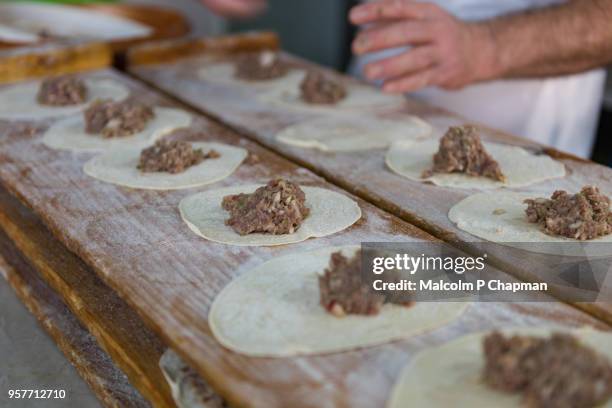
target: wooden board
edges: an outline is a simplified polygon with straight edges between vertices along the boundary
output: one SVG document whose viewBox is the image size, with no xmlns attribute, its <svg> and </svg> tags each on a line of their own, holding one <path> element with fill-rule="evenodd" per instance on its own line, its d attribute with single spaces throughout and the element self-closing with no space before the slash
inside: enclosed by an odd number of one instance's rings
<svg viewBox="0 0 612 408">
<path fill-rule="evenodd" d="M 93 336 L 124 372 L 131 383 L 156 407 L 174 407 L 170 391 L 158 365 L 158 361 L 165 349 L 164 344 L 142 322 L 134 312 L 79 259 L 58 242 L 34 215 L 4 190 L 0 188 L 0 239 L 0 252 L 8 258 L 9 254 L 20 251 L 32 266 L 59 295 L 74 315 Z M 21 262 L 15 266 L 32 274 L 25 263 Z M 58 337 L 62 336 L 61 327 L 52 328 Z M 89 374 L 90 368 L 84 367 L 85 379 Z"/>
<path fill-rule="evenodd" d="M 75 367 L 80 376 L 86 381 L 102 404 L 107 407 L 138 408 L 145 408 L 150 406 L 129 383 L 124 373 L 114 365 L 111 359 L 99 346 L 95 339 L 78 321 L 55 292 L 48 286 L 18 252 L 4 234 L 0 232 L 0 273 L 14 290 L 19 298 L 26 306 L 68 359 Z"/>
<path fill-rule="evenodd" d="M 435 240 L 426 233 L 358 199 L 364 215 L 362 220 L 344 232 L 328 237 L 277 248 L 248 248 L 227 246 L 206 241 L 192 234 L 180 219 L 177 209 L 178 201 L 195 190 L 166 192 L 140 191 L 116 187 L 86 177 L 80 168 L 92 155 L 53 151 L 40 144 L 42 130 L 49 124 L 41 122 L 39 132 L 24 131 L 23 125 L 0 123 L 0 182 L 37 214 L 57 238 L 86 263 L 139 314 L 141 318 L 202 375 L 230 403 L 240 406 L 382 406 L 396 377 L 403 366 L 418 350 L 475 330 L 512 325 L 598 325 L 595 320 L 571 308 L 546 298 L 547 302 L 520 304 L 479 303 L 471 306 L 463 317 L 440 330 L 412 339 L 378 347 L 325 356 L 276 359 L 250 358 L 232 353 L 218 345 L 212 336 L 207 323 L 208 309 L 216 294 L 235 277 L 274 256 L 320 247 L 370 241 L 396 242 Z M 273 177 L 285 177 L 304 185 L 334 187 L 312 173 L 201 117 L 196 117 L 192 126 L 205 132 L 204 138 L 242 146 L 260 158 L 259 164 L 245 164 L 231 177 L 213 186 L 201 189 L 266 181 Z M 166 105 L 173 103 L 112 71 L 96 73 L 113 77 L 131 87 L 134 97 Z M 84 287 L 82 281 L 65 284 L 65 291 Z"/>
<path fill-rule="evenodd" d="M 129 49 L 126 54 L 126 62 L 128 66 L 141 65 L 156 64 L 162 61 L 165 63 L 187 57 L 201 55 L 202 52 L 234 52 L 255 51 L 265 49 L 278 49 L 279 45 L 279 39 L 277 35 L 271 32 L 258 32 L 207 38 L 188 38 L 180 40 L 170 40 L 150 43 Z"/>
<path fill-rule="evenodd" d="M 208 83 L 198 78 L 198 71 L 215 60 L 215 53 L 202 54 L 166 63 L 142 65 L 135 59 L 130 72 L 155 87 L 164 91 L 213 117 L 282 155 L 324 177 L 337 185 L 446 241 L 473 253 L 482 241 L 458 229 L 448 218 L 447 213 L 453 205 L 476 191 L 446 188 L 412 181 L 392 173 L 384 163 L 385 149 L 366 152 L 332 153 L 290 146 L 275 141 L 275 134 L 284 127 L 315 116 L 314 115 L 263 104 L 257 98 L 257 90 Z M 560 189 L 575 192 L 588 183 L 597 185 L 608 193 L 612 192 L 612 170 L 607 168 L 480 125 L 486 139 L 521 146 L 556 157 L 566 165 L 569 173 L 568 177 L 553 180 L 522 189 L 540 197 L 544 192 Z M 550 278 L 538 274 L 545 268 L 534 267 L 532 258 L 519 251 L 512 252 L 505 248 L 492 249 L 489 244 L 487 251 L 496 265 L 524 280 L 541 280 Z M 431 123 L 439 136 L 451 125 L 465 124 L 465 120 L 451 113 L 408 99 L 405 108 L 385 113 L 400 117 L 407 114 L 419 115 Z M 606 286 L 606 301 L 582 303 L 576 305 L 612 323 L 612 287 Z M 148 44 L 149 60 L 154 61 L 155 44 Z M 286 56 L 297 64 L 307 68 L 314 65 Z M 229 53 L 218 58 L 232 58 Z M 163 52 L 169 52 L 167 43 Z M 137 49 L 131 52 L 138 56 Z"/>
<path fill-rule="evenodd" d="M 56 43 L 34 46 L 16 48 L 0 49 L 0 84 L 8 83 L 38 77 L 72 73 L 103 68 L 111 65 L 113 56 L 111 48 L 107 44 L 99 43 L 85 43 L 76 41 L 61 43 Z"/>
</svg>

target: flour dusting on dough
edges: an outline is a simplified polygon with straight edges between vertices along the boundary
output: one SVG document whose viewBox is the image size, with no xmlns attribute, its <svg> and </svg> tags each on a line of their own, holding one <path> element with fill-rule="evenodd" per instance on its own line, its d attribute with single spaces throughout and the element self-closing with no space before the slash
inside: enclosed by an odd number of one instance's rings
<svg viewBox="0 0 612 408">
<path fill-rule="evenodd" d="M 129 94 L 128 89 L 123 85 L 112 79 L 93 78 L 84 80 L 87 87 L 87 103 L 79 105 L 59 107 L 47 106 L 39 104 L 37 100 L 37 95 L 42 81 L 37 81 L 14 85 L 0 90 L 0 119 L 15 120 L 37 120 L 49 118 L 66 116 L 78 113 L 82 111 L 92 102 L 99 99 L 109 99 L 119 101 L 125 99 Z"/>
<path fill-rule="evenodd" d="M 237 169 L 249 153 L 244 149 L 224 144 L 196 142 L 192 143 L 193 149 L 201 149 L 205 152 L 214 150 L 220 154 L 219 158 L 205 160 L 181 173 L 173 174 L 161 172 L 144 173 L 137 168 L 142 148 L 135 148 L 115 149 L 94 158 L 85 164 L 84 172 L 90 176 L 103 181 L 131 188 L 161 190 L 171 190 L 191 188 L 214 183 L 228 177 Z"/>
<path fill-rule="evenodd" d="M 229 214 L 221 206 L 223 197 L 243 193 L 252 193 L 262 185 L 246 185 L 203 192 L 187 197 L 181 201 L 179 206 L 182 218 L 194 233 L 202 237 L 215 242 L 243 246 L 271 246 L 289 244 L 304 241 L 310 238 L 327 236 L 341 231 L 351 226 L 361 218 L 361 209 L 357 203 L 345 195 L 326 189 L 315 187 L 301 187 L 306 196 L 306 205 L 310 210 L 310 214 L 304 221 L 299 229 L 294 234 L 276 235 L 256 233 L 240 236 L 230 227 L 225 224 L 225 220 L 229 218 Z"/>
<path fill-rule="evenodd" d="M 319 303 L 318 274 L 323 273 L 333 252 L 342 251 L 345 256 L 353 256 L 359 246 L 345 246 L 319 249 L 275 258 L 242 275 L 227 286 L 214 301 L 209 314 L 209 322 L 214 335 L 221 344 L 234 351 L 252 356 L 286 356 L 329 353 L 382 344 L 397 340 L 411 337 L 448 324 L 461 315 L 469 303 L 465 302 L 422 302 L 410 307 L 388 304 L 384 305 L 379 314 L 374 316 L 351 315 L 339 318 L 328 313 Z"/>
<path fill-rule="evenodd" d="M 431 126 L 419 118 L 411 116 L 396 120 L 385 119 L 374 117 L 351 115 L 333 115 L 307 120 L 286 128 L 279 132 L 276 137 L 280 142 L 299 147 L 316 149 L 335 152 L 368 150 L 385 148 L 397 141 L 403 141 L 407 143 L 430 136 L 432 131 Z"/>
<path fill-rule="evenodd" d="M 505 187 L 521 187 L 555 178 L 564 177 L 566 173 L 565 165 L 545 155 L 535 155 L 522 148 L 513 146 L 483 142 L 486 151 L 499 163 L 502 172 L 506 178 L 505 182 L 496 181 L 485 177 L 475 177 L 457 173 L 445 174 L 436 174 L 425 179 L 421 178 L 424 172 L 433 166 L 433 156 L 438 151 L 439 140 L 429 139 L 413 143 L 399 142 L 392 145 L 386 156 L 387 166 L 395 173 L 415 181 L 428 181 L 440 186 L 457 188 L 490 189 Z"/>
<path fill-rule="evenodd" d="M 148 122 L 144 130 L 131 136 L 110 138 L 104 138 L 99 135 L 90 135 L 85 132 L 85 123 L 83 115 L 70 117 L 54 123 L 46 132 L 43 138 L 43 143 L 50 148 L 80 152 L 98 152 L 121 148 L 144 148 L 154 143 L 158 138 L 175 129 L 189 126 L 191 122 L 191 116 L 183 110 L 164 108 L 154 108 L 155 118 Z"/>
</svg>

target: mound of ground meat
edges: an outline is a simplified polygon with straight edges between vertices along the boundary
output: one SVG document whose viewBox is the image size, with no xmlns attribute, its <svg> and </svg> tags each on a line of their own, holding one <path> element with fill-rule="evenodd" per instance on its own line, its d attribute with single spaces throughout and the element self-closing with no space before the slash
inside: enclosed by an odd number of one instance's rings
<svg viewBox="0 0 612 408">
<path fill-rule="evenodd" d="M 288 71 L 288 65 L 281 61 L 277 53 L 270 51 L 263 51 L 265 52 L 253 53 L 248 53 L 239 57 L 235 67 L 235 77 L 241 79 L 254 81 L 269 80 L 279 78 L 285 76 Z"/>
<path fill-rule="evenodd" d="M 429 177 L 436 173 L 463 173 L 472 176 L 480 176 L 489 178 L 498 181 L 504 181 L 505 177 L 502 172 L 498 163 L 486 152 L 475 127 L 471 126 L 459 126 L 450 128 L 440 141 L 439 149 L 433 158 L 434 164 L 432 168 L 424 172 L 422 177 L 425 178 Z"/>
<path fill-rule="evenodd" d="M 554 192 L 550 199 L 540 198 L 524 200 L 527 205 L 526 215 L 529 222 L 539 224 L 546 234 L 582 240 L 590 240 L 612 233 L 612 213 L 610 209 L 610 199 L 601 193 L 597 187 L 585 185 L 579 193 L 571 195 L 561 190 Z"/>
<path fill-rule="evenodd" d="M 362 271 L 362 250 L 349 259 L 340 252 L 336 252 L 331 255 L 329 266 L 325 269 L 324 274 L 318 277 L 320 297 L 320 303 L 327 311 L 335 316 L 340 317 L 350 314 L 367 315 L 377 315 L 384 303 L 391 303 L 406 306 L 410 306 L 415 303 L 392 291 L 376 291 L 373 287 L 374 281 L 379 279 L 385 282 L 399 282 L 399 276 L 395 271 L 388 271 L 382 276 L 375 275 L 368 271 Z"/>
<path fill-rule="evenodd" d="M 161 139 L 156 142 L 153 146 L 145 149 L 141 152 L 139 163 L 137 168 L 144 172 L 165 172 L 173 174 L 181 173 L 207 159 L 212 159 L 220 157 L 220 154 L 213 149 L 205 153 L 202 149 L 194 149 L 190 143 L 182 141 L 172 141 Z"/>
<path fill-rule="evenodd" d="M 305 195 L 298 185 L 284 179 L 276 179 L 269 182 L 266 186 L 258 188 L 254 193 L 233 195 L 224 197 L 221 207 L 230 213 L 230 218 L 226 221 L 226 225 L 230 226 L 240 235 L 245 235 L 253 233 L 264 233 L 276 235 L 291 234 L 298 230 L 310 211 L 305 205 Z"/>
<path fill-rule="evenodd" d="M 301 98 L 306 102 L 310 104 L 336 104 L 347 96 L 347 90 L 343 84 L 326 76 L 325 74 L 315 71 L 309 71 L 300 85 L 301 91 Z"/>
<path fill-rule="evenodd" d="M 549 338 L 540 338 L 524 336 L 515 336 L 507 337 L 497 332 L 485 337 L 483 344 L 485 363 L 483 378 L 487 385 L 499 391 L 522 394 L 526 406 L 536 408 L 589 408 L 599 405 L 612 397 L 612 366 L 606 357 L 583 345 L 573 335 L 555 334 Z"/>
<path fill-rule="evenodd" d="M 61 76 L 47 79 L 42 82 L 37 95 L 37 100 L 41 105 L 56 106 L 64 106 L 77 105 L 85 103 L 87 98 L 87 89 L 85 83 L 81 80 L 73 76 Z"/>
<path fill-rule="evenodd" d="M 332 253 L 329 265 L 325 270 L 323 275 L 318 276 L 320 295 L 320 304 L 330 313 L 338 317 L 344 316 L 348 314 L 371 315 L 378 314 L 385 300 L 385 295 L 374 291 L 369 281 L 363 276 L 362 271 L 361 251 L 358 251 L 355 256 L 349 259 L 340 252 Z"/>
<path fill-rule="evenodd" d="M 110 100 L 98 100 L 93 103 L 84 113 L 86 132 L 90 134 L 101 134 L 104 138 L 125 137 L 138 133 L 144 130 L 148 122 L 155 117 L 153 109 L 149 106 L 132 100 L 128 100 L 117 102 Z"/>
</svg>

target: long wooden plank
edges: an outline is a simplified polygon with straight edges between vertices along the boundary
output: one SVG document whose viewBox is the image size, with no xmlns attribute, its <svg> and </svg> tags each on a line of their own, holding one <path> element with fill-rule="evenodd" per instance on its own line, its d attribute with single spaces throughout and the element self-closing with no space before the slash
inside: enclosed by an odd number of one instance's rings
<svg viewBox="0 0 612 408">
<path fill-rule="evenodd" d="M 444 240 L 472 252 L 483 241 L 460 230 L 446 216 L 451 207 L 476 190 L 445 188 L 409 180 L 392 173 L 384 163 L 385 150 L 362 152 L 333 153 L 290 146 L 279 142 L 275 138 L 276 133 L 287 126 L 317 116 L 263 103 L 257 98 L 258 90 L 219 84 L 211 84 L 199 78 L 198 71 L 219 59 L 232 59 L 232 54 L 203 53 L 168 63 L 140 65 L 136 59 L 129 69 L 136 76 L 228 125 L 260 143 L 322 176 L 345 189 Z M 568 167 L 568 177 L 552 180 L 521 189 L 537 196 L 558 189 L 577 192 L 584 185 L 591 184 L 598 185 L 603 191 L 612 192 L 612 170 L 607 168 L 499 131 L 478 125 L 487 139 L 520 146 L 554 156 Z M 512 252 L 505 248 L 494 249 L 489 244 L 487 251 L 496 265 L 524 280 L 541 280 L 550 278 L 539 274 L 540 269 L 533 266 L 533 258 L 517 251 Z M 465 124 L 466 120 L 446 111 L 412 100 L 407 100 L 405 107 L 384 113 L 400 117 L 408 114 L 421 116 L 433 125 L 435 134 L 442 135 L 450 125 Z M 612 288 L 607 287 L 608 294 L 604 301 L 575 304 L 612 323 L 612 304 L 609 300 Z M 285 56 L 305 68 L 322 68 Z M 148 44 L 149 55 L 153 54 L 154 44 Z M 138 54 L 138 48 L 132 52 Z"/>
<path fill-rule="evenodd" d="M 18 297 L 26 306 L 76 369 L 80 376 L 84 379 L 103 405 L 109 408 L 145 408 L 150 406 L 136 390 L 131 386 L 123 372 L 115 366 L 111 359 L 99 346 L 95 339 L 78 321 L 55 292 L 48 286 L 18 252 L 4 234 L 0 232 L 0 273 L 14 290 Z"/>
<path fill-rule="evenodd" d="M 270 248 L 248 248 L 227 246 L 203 240 L 193 235 L 180 219 L 177 209 L 178 201 L 195 190 L 163 192 L 131 190 L 99 182 L 85 176 L 81 170 L 83 164 L 92 155 L 53 151 L 40 144 L 41 132 L 20 132 L 21 127 L 5 123 L 0 125 L 0 181 L 35 212 L 61 242 L 80 257 L 112 288 L 174 349 L 232 404 L 240 406 L 351 406 L 360 407 L 383 406 L 394 380 L 403 366 L 418 350 L 475 330 L 512 325 L 575 325 L 597 324 L 595 320 L 567 306 L 550 300 L 524 304 L 476 303 L 458 320 L 439 330 L 408 340 L 371 348 L 332 355 L 276 359 L 251 358 L 233 353 L 223 348 L 214 340 L 207 323 L 207 311 L 216 294 L 235 277 L 274 256 L 320 247 L 370 241 L 394 242 L 435 241 L 430 235 L 357 198 L 364 214 L 363 220 L 342 233 L 289 246 Z M 195 117 L 193 127 L 204 132 L 203 138 L 243 146 L 260 158 L 260 162 L 244 164 L 234 175 L 220 183 L 199 190 L 264 181 L 274 177 L 286 177 L 301 184 L 334 187 L 312 173 L 202 117 Z M 169 101 L 116 73 L 108 71 L 99 74 L 111 76 L 131 88 L 133 97 L 169 106 Z"/>
<path fill-rule="evenodd" d="M 0 84 L 9 83 L 39 77 L 72 73 L 103 68 L 111 65 L 113 58 L 112 50 L 107 44 L 94 42 L 71 41 L 62 43 L 54 43 L 16 48 L 0 49 Z"/>
<path fill-rule="evenodd" d="M 45 280 L 59 295 L 73 313 L 125 373 L 134 386 L 156 407 L 174 407 L 170 390 L 157 363 L 166 347 L 142 322 L 134 312 L 79 259 L 54 238 L 37 217 L 3 189 L 0 189 L 0 225 L 6 254 L 19 250 Z M 23 270 L 27 267 L 22 261 L 18 266 Z"/>
</svg>

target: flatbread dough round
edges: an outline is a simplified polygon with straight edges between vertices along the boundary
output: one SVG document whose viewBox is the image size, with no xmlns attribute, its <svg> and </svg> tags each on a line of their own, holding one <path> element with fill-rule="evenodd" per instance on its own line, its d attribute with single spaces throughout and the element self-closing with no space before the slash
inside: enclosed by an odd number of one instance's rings
<svg viewBox="0 0 612 408">
<path fill-rule="evenodd" d="M 335 152 L 368 150 L 385 148 L 394 142 L 401 140 L 410 142 L 430 136 L 432 132 L 432 127 L 421 119 L 411 116 L 398 120 L 382 119 L 382 118 L 351 115 L 331 115 L 305 121 L 286 128 L 278 133 L 276 137 L 278 141 L 291 145 L 306 148 L 312 148 L 327 151 Z"/>
<path fill-rule="evenodd" d="M 97 152 L 120 148 L 127 148 L 132 147 L 141 149 L 152 144 L 160 137 L 175 129 L 189 126 L 191 122 L 191 116 L 183 110 L 164 108 L 154 108 L 155 118 L 148 122 L 144 130 L 131 136 L 111 138 L 104 138 L 99 135 L 90 135 L 85 132 L 85 123 L 83 115 L 69 117 L 54 123 L 46 132 L 43 137 L 43 143 L 47 146 L 54 149 L 67 150 L 78 152 Z"/>
<path fill-rule="evenodd" d="M 428 349 L 419 353 L 403 371 L 393 390 L 387 408 L 402 408 L 410 406 L 436 408 L 486 408 L 490 407 L 513 408 L 521 406 L 521 396 L 496 391 L 487 386 L 481 379 L 481 374 L 484 363 L 484 357 L 482 351 L 482 341 L 487 333 L 481 333 L 457 339 L 438 347 Z M 589 329 L 571 331 L 585 344 L 593 348 L 612 360 L 612 335 Z M 507 330 L 508 334 L 520 334 L 546 337 L 559 330 L 527 329 Z M 612 408 L 612 400 L 602 407 Z"/>
<path fill-rule="evenodd" d="M 232 281 L 216 298 L 209 313 L 209 324 L 216 339 L 224 346 L 234 351 L 252 356 L 269 356 L 274 357 L 329 353 L 376 345 L 410 337 L 446 325 L 461 315 L 469 303 L 464 302 L 418 303 L 411 307 L 385 304 L 377 316 L 363 316 L 351 315 L 340 318 L 330 315 L 319 303 L 318 277 L 328 265 L 331 254 L 340 250 L 347 256 L 352 256 L 358 250 L 358 246 L 324 248 L 275 258 Z"/>
<path fill-rule="evenodd" d="M 533 252 L 556 255 L 577 256 L 597 256 L 612 255 L 612 245 L 601 245 L 612 243 L 612 234 L 585 242 L 562 237 L 554 237 L 544 233 L 537 224 L 528 222 L 525 213 L 527 205 L 522 202 L 526 199 L 542 197 L 550 197 L 550 194 L 505 192 L 489 192 L 475 194 L 464 199 L 451 208 L 448 215 L 450 220 L 460 229 L 483 239 L 505 245 L 515 247 Z"/>
<path fill-rule="evenodd" d="M 41 83 L 41 81 L 32 82 L 14 85 L 0 90 L 0 119 L 13 120 L 39 120 L 53 117 L 66 116 L 74 114 L 83 110 L 92 102 L 98 99 L 110 99 L 119 101 L 125 99 L 129 94 L 129 90 L 124 86 L 113 79 L 94 78 L 84 80 L 87 88 L 87 103 L 78 105 L 61 107 L 44 106 L 38 103 L 37 96 Z"/>
<path fill-rule="evenodd" d="M 351 226 L 361 218 L 361 209 L 356 202 L 344 195 L 330 190 L 316 187 L 301 187 L 306 196 L 306 205 L 310 210 L 310 214 L 295 233 L 283 235 L 262 234 L 258 233 L 241 236 L 224 223 L 230 214 L 221 207 L 223 197 L 241 193 L 252 193 L 263 185 L 246 185 L 203 192 L 187 197 L 181 201 L 179 206 L 182 218 L 194 233 L 202 237 L 215 242 L 241 246 L 274 246 L 301 242 L 310 238 L 327 236 L 341 231 Z"/>
<path fill-rule="evenodd" d="M 281 77 L 267 80 L 255 80 L 251 81 L 235 77 L 235 64 L 228 62 L 215 63 L 209 64 L 202 68 L 198 72 L 198 77 L 203 80 L 212 83 L 227 85 L 242 86 L 260 88 L 272 88 L 279 87 L 283 89 L 300 83 L 304 77 L 305 73 L 303 70 L 294 69 L 290 69 L 287 74 Z"/>
<path fill-rule="evenodd" d="M 207 159 L 181 173 L 175 174 L 161 172 L 145 173 L 137 169 L 142 149 L 138 148 L 129 148 L 112 150 L 94 158 L 85 164 L 84 171 L 87 175 L 103 181 L 131 188 L 159 190 L 171 190 L 191 188 L 214 183 L 228 177 L 237 169 L 248 154 L 246 150 L 241 148 L 219 143 L 205 143 L 197 142 L 192 144 L 194 149 L 200 148 L 205 152 L 214 150 L 220 154 L 220 158 Z"/>
<path fill-rule="evenodd" d="M 500 182 L 484 177 L 475 177 L 457 173 L 447 174 L 436 174 L 426 179 L 422 179 L 423 172 L 431 168 L 433 164 L 433 157 L 439 148 L 439 140 L 430 139 L 413 143 L 399 142 L 391 146 L 386 157 L 386 163 L 392 171 L 407 178 L 418 181 L 429 181 L 440 186 L 458 188 L 489 189 L 504 187 L 520 187 L 555 178 L 564 177 L 566 173 L 565 165 L 545 155 L 535 155 L 519 147 L 483 142 L 486 151 L 498 162 L 503 173 L 506 177 L 506 182 Z"/>
<path fill-rule="evenodd" d="M 347 91 L 347 96 L 342 100 L 335 104 L 310 104 L 302 100 L 300 86 L 306 72 L 301 72 L 300 76 L 297 75 L 289 77 L 284 81 L 276 83 L 268 92 L 262 92 L 258 94 L 259 99 L 264 103 L 288 109 L 292 109 L 300 111 L 325 113 L 343 111 L 366 110 L 371 111 L 397 108 L 403 106 L 406 102 L 404 95 L 397 95 L 387 94 L 372 86 L 353 83 L 349 82 L 345 84 Z"/>
<path fill-rule="evenodd" d="M 348 96 L 338 103 L 333 105 L 327 105 L 309 104 L 302 101 L 300 86 L 307 72 L 301 69 L 292 69 L 283 77 L 271 80 L 251 81 L 235 78 L 234 74 L 235 68 L 233 63 L 222 62 L 207 65 L 198 71 L 199 78 L 208 82 L 226 85 L 235 85 L 259 88 L 258 98 L 265 103 L 291 109 L 310 111 L 326 112 L 342 110 L 370 109 L 378 109 L 393 108 L 401 106 L 405 103 L 405 98 L 401 95 L 394 95 L 386 94 L 371 86 L 356 84 L 347 84 Z"/>
</svg>

